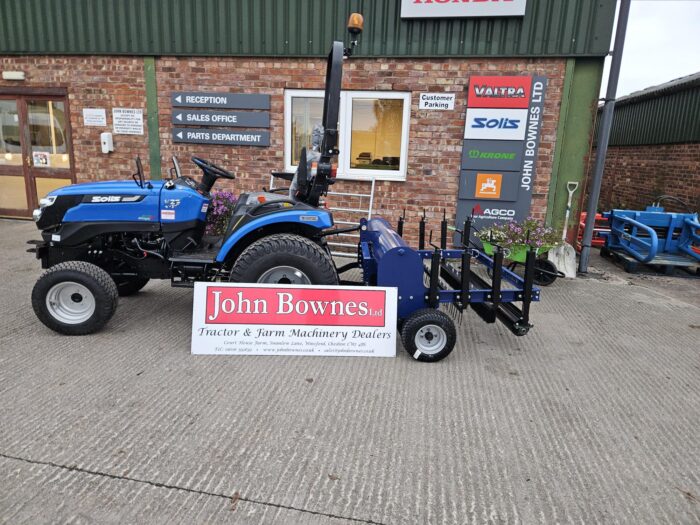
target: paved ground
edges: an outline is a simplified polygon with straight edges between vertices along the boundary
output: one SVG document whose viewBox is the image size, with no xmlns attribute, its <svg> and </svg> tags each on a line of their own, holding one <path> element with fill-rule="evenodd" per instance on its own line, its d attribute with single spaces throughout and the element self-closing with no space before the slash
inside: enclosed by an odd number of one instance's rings
<svg viewBox="0 0 700 525">
<path fill-rule="evenodd" d="M 412 523 L 556 522 L 699 523 L 700 510 L 700 280 L 684 279 L 678 295 L 652 276 L 630 279 L 612 266 L 572 282 L 559 282 L 543 293 L 543 302 L 533 308 L 536 327 L 527 337 L 517 339 L 499 325 L 486 325 L 470 314 L 461 326 L 458 346 L 449 358 L 437 364 L 414 363 L 401 348 L 395 359 L 270 357 L 194 357 L 189 354 L 191 291 L 151 282 L 138 297 L 123 299 L 107 330 L 93 336 L 73 338 L 53 334 L 34 318 L 28 297 L 40 270 L 22 243 L 36 234 L 31 223 L 0 221 L 0 265 L 4 279 L 0 294 L 0 521 L 10 523 Z"/>
</svg>

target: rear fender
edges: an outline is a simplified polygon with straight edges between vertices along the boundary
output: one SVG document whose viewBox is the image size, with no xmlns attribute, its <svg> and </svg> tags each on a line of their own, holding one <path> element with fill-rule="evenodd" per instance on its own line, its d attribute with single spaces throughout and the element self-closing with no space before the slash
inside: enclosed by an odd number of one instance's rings
<svg viewBox="0 0 700 525">
<path fill-rule="evenodd" d="M 239 254 L 250 244 L 262 236 L 285 232 L 295 232 L 310 238 L 320 234 L 322 230 L 333 227 L 333 219 L 329 212 L 322 210 L 290 210 L 261 216 L 236 229 L 232 235 L 225 240 L 217 256 L 216 261 L 222 263 L 235 257 Z"/>
</svg>

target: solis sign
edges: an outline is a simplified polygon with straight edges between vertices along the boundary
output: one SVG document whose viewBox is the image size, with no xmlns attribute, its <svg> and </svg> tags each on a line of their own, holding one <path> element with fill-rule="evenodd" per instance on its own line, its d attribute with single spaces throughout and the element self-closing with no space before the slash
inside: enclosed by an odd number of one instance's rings
<svg viewBox="0 0 700 525">
<path fill-rule="evenodd" d="M 196 283 L 193 312 L 192 354 L 272 355 L 338 355 L 395 356 L 396 310 L 396 288 L 291 286 L 232 283 Z"/>
<path fill-rule="evenodd" d="M 465 139 L 513 140 L 523 140 L 525 136 L 527 117 L 527 109 L 522 109 L 468 108 L 466 114 Z"/>
<path fill-rule="evenodd" d="M 436 18 L 459 17 L 493 17 L 524 16 L 526 8 L 526 0 L 401 0 L 401 18 Z"/>
</svg>

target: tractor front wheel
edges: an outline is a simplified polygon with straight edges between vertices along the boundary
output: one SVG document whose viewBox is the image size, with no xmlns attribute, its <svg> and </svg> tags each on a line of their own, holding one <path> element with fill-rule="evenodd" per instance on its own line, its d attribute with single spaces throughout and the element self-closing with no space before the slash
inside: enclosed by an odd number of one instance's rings
<svg viewBox="0 0 700 525">
<path fill-rule="evenodd" d="M 106 271 L 93 264 L 81 261 L 67 261 L 51 267 L 37 281 L 32 292 L 32 306 L 40 321 L 54 331 L 68 335 L 83 335 L 95 332 L 103 327 L 113 315 L 117 307 L 118 293 L 116 284 Z"/>
<path fill-rule="evenodd" d="M 332 260 L 320 246 L 309 239 L 295 234 L 274 234 L 257 240 L 244 250 L 234 264 L 230 274 L 230 282 L 280 284 L 323 285 L 338 285 L 338 276 Z"/>
</svg>

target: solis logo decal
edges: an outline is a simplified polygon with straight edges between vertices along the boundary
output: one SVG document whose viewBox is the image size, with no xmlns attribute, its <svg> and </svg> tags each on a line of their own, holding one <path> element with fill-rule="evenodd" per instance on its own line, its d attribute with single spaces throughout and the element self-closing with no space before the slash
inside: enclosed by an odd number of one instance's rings
<svg viewBox="0 0 700 525">
<path fill-rule="evenodd" d="M 206 307 L 203 321 L 207 324 L 255 324 L 380 327 L 385 326 L 385 292 L 381 290 L 347 290 L 316 288 L 263 288 L 227 286 L 208 286 L 206 292 Z"/>
<path fill-rule="evenodd" d="M 497 118 L 489 119 L 485 117 L 478 117 L 473 119 L 472 128 L 487 128 L 492 129 L 496 128 L 501 129 L 518 129 L 521 123 L 519 119 Z"/>
<path fill-rule="evenodd" d="M 527 109 L 522 109 L 468 108 L 466 116 L 465 139 L 498 140 L 523 140 L 525 136 L 527 117 Z"/>
<path fill-rule="evenodd" d="M 470 78 L 468 101 L 468 108 L 501 108 L 524 109 L 528 108 L 532 84 L 532 77 L 526 76 L 492 76 L 484 77 L 476 76 Z"/>
</svg>

